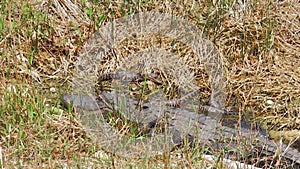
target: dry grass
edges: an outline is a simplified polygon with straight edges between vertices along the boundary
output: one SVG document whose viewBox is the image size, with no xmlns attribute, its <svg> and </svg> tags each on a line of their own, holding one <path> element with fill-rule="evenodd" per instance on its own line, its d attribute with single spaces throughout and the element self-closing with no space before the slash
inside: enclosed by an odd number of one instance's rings
<svg viewBox="0 0 300 169">
<path fill-rule="evenodd" d="M 125 1 L 115 1 L 111 2 L 58 0 L 48 1 L 33 1 L 25 2 L 0 0 L 0 91 L 1 95 L 0 124 L 1 137 L 0 166 L 7 168 L 63 168 L 67 166 L 71 168 L 82 168 L 89 166 L 96 168 L 125 168 L 129 167 L 140 168 L 179 168 L 183 167 L 198 168 L 202 160 L 196 157 L 191 153 L 181 152 L 183 158 L 177 158 L 166 156 L 159 157 L 150 161 L 146 159 L 122 159 L 103 152 L 84 132 L 75 114 L 62 107 L 59 99 L 60 95 L 69 91 L 71 85 L 70 81 L 76 58 L 87 39 L 100 27 L 116 18 L 139 11 L 149 11 L 154 9 L 183 17 L 202 28 L 207 37 L 216 45 L 222 59 L 226 73 L 228 94 L 227 105 L 233 105 L 247 114 L 253 114 L 271 130 L 277 138 L 278 132 L 284 136 L 284 131 L 293 131 L 295 136 L 299 135 L 300 126 L 299 105 L 300 91 L 299 87 L 300 79 L 300 17 L 300 3 L 294 0 L 276 1 L 253 0 L 244 4 L 240 1 L 227 1 L 213 2 L 204 0 L 196 1 L 148 1 L 125 3 Z M 179 55 L 190 54 L 186 51 L 178 50 Z M 198 85 L 207 88 L 208 81 Z M 199 73 L 205 73 L 202 68 L 196 68 Z M 199 74 L 202 80 L 208 78 Z M 287 140 L 292 140 L 289 135 Z"/>
</svg>

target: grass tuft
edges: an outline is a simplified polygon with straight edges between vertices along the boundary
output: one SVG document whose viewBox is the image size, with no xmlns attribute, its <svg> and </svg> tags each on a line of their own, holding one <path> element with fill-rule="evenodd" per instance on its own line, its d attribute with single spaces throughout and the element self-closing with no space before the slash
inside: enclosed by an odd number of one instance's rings
<svg viewBox="0 0 300 169">
<path fill-rule="evenodd" d="M 196 168 L 211 166 L 217 168 L 225 168 L 220 164 L 213 164 L 200 157 L 201 152 L 177 150 L 168 155 L 156 156 L 151 162 L 147 159 L 125 159 L 114 156 L 102 150 L 83 130 L 76 113 L 62 107 L 59 97 L 71 89 L 71 77 L 75 62 L 85 42 L 102 26 L 116 18 L 133 14 L 138 12 L 156 10 L 180 16 L 199 26 L 208 38 L 216 45 L 225 69 L 227 80 L 227 96 L 226 104 L 233 105 L 250 116 L 255 115 L 256 119 L 263 123 L 270 132 L 272 137 L 280 139 L 282 135 L 287 143 L 299 136 L 300 125 L 299 114 L 300 92 L 299 88 L 300 78 L 300 36 L 299 3 L 293 0 L 277 1 L 265 0 L 241 1 L 211 1 L 207 0 L 191 1 L 179 1 L 175 2 L 150 0 L 144 1 L 112 1 L 86 0 L 76 1 L 72 0 L 32 1 L 0 0 L 0 136 L 0 165 L 4 168 L 83 168 L 87 167 L 100 168 L 179 168 L 183 167 Z M 186 60 L 190 59 L 189 65 L 197 75 L 198 86 L 205 89 L 202 95 L 205 99 L 210 92 L 208 77 L 203 68 L 193 58 L 194 54 L 183 44 L 172 51 Z M 149 39 L 167 49 L 171 49 L 176 42 L 166 38 L 157 39 L 150 37 L 146 40 L 137 42 L 128 40 L 123 42 L 118 48 L 123 57 L 147 45 Z M 172 95 L 173 89 L 176 93 L 176 86 L 166 90 Z M 116 65 L 107 65 L 111 69 Z M 182 156 L 177 158 L 176 153 Z"/>
</svg>

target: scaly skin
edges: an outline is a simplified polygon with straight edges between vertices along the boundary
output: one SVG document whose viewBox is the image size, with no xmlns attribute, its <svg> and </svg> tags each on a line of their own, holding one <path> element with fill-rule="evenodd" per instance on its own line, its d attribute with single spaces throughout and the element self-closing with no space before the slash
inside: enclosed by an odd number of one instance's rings
<svg viewBox="0 0 300 169">
<path fill-rule="evenodd" d="M 281 155 L 281 159 L 291 165 L 292 168 L 300 168 L 300 153 L 295 149 L 291 148 L 286 145 L 282 144 L 280 149 L 276 148 L 278 147 L 274 142 L 258 132 L 244 127 L 243 122 L 241 122 L 242 125 L 240 129 L 235 129 L 221 125 L 214 119 L 203 114 L 199 114 L 191 110 L 173 107 L 167 107 L 164 113 L 157 109 L 156 103 L 152 102 L 144 103 L 141 110 L 133 115 L 139 114 L 139 116 L 124 117 L 135 123 L 139 123 L 141 127 L 150 131 L 155 127 L 159 119 L 166 118 L 169 130 L 172 135 L 173 141 L 178 144 L 182 143 L 184 138 L 188 137 L 191 144 L 197 141 L 202 145 L 206 145 L 214 150 L 215 149 L 223 149 L 232 150 L 237 148 L 246 149 L 247 147 L 241 147 L 241 139 L 251 143 L 247 146 L 254 146 L 255 149 L 252 148 L 250 152 L 245 150 L 242 152 L 235 152 L 239 158 L 242 155 L 252 155 L 256 153 L 265 157 L 271 157 L 278 153 Z M 98 96 L 98 100 L 92 97 L 79 95 L 71 95 L 67 94 L 62 97 L 64 104 L 68 105 L 72 103 L 73 107 L 90 111 L 101 110 L 112 110 L 115 104 L 113 102 L 113 95 L 109 93 L 104 92 Z M 216 113 L 221 113 L 225 111 L 214 107 L 206 105 L 207 106 L 201 106 L 207 111 L 218 111 Z M 126 106 L 134 106 L 138 102 L 128 99 L 129 103 Z M 182 100 L 188 100 L 186 99 L 194 94 L 189 94 Z M 221 142 L 226 139 L 230 139 L 230 142 Z M 234 158 L 230 153 L 230 158 Z M 162 104 L 170 103 L 168 101 Z"/>
<path fill-rule="evenodd" d="M 291 148 L 284 144 L 281 145 L 279 150 L 275 142 L 267 138 L 267 136 L 263 135 L 257 131 L 250 130 L 242 125 L 240 129 L 235 129 L 225 126 L 220 125 L 216 120 L 210 117 L 203 114 L 197 114 L 194 112 L 187 110 L 175 109 L 169 112 L 173 114 L 175 118 L 171 120 L 170 125 L 177 132 L 176 136 L 178 141 L 182 140 L 185 135 L 187 135 L 191 138 L 188 140 L 194 139 L 198 140 L 200 143 L 208 145 L 212 147 L 221 149 L 227 147 L 226 150 L 235 149 L 238 145 L 242 149 L 248 146 L 243 147 L 241 143 L 243 139 L 249 142 L 251 144 L 248 147 L 254 146 L 255 149 L 252 148 L 252 153 L 258 153 L 263 156 L 270 157 L 274 156 L 277 153 L 281 154 L 282 160 L 286 161 L 292 164 L 291 168 L 300 168 L 300 154 L 297 149 Z M 229 139 L 230 137 L 230 142 L 222 143 L 222 140 Z M 248 152 L 240 152 L 239 156 L 240 155 L 244 155 Z M 253 151 L 257 149 L 260 151 Z M 191 126 L 188 129 L 187 126 Z"/>
<path fill-rule="evenodd" d="M 281 150 L 277 150 L 277 145 L 272 141 L 267 139 L 266 135 L 260 129 L 256 133 L 248 127 L 251 127 L 247 122 L 242 120 L 240 129 L 235 129 L 221 125 L 217 122 L 216 117 L 212 118 L 203 114 L 197 114 L 196 111 L 179 108 L 181 105 L 189 99 L 199 94 L 200 90 L 196 90 L 191 92 L 179 99 L 175 99 L 167 101 L 161 101 L 160 105 L 170 106 L 163 112 L 159 109 L 158 102 L 151 102 L 143 104 L 138 112 L 134 112 L 129 115 L 127 114 L 123 114 L 126 120 L 139 124 L 141 130 L 145 130 L 149 132 L 156 126 L 159 119 L 165 118 L 167 121 L 168 130 L 172 136 L 173 142 L 181 144 L 183 139 L 187 137 L 190 143 L 195 143 L 196 140 L 202 144 L 208 145 L 214 149 L 226 148 L 227 149 L 233 149 L 242 144 L 237 143 L 242 138 L 252 144 L 247 146 L 255 146 L 251 143 L 257 142 L 256 146 L 257 151 L 237 152 L 234 153 L 241 155 L 244 153 L 251 154 L 256 153 L 269 157 L 275 154 L 282 154 L 281 158 L 291 163 L 293 168 L 299 168 L 300 164 L 300 153 L 295 149 L 290 148 L 285 145 L 281 145 Z M 114 98 L 112 94 L 104 92 L 96 98 L 99 100 L 92 97 L 76 95 L 63 95 L 63 101 L 65 105 L 72 103 L 74 107 L 89 111 L 97 111 L 97 110 L 113 112 L 117 105 L 121 107 L 121 103 L 113 103 Z M 115 79 L 125 82 L 142 81 L 146 79 L 150 79 L 157 83 L 161 83 L 161 80 L 157 79 L 155 75 L 148 76 L 137 73 L 126 71 L 117 71 L 103 74 L 98 77 L 98 82 L 106 81 Z M 220 93 L 220 91 L 216 91 L 211 95 L 209 105 L 202 105 L 197 107 L 197 109 L 203 112 L 207 112 L 217 116 L 237 114 L 237 112 L 232 112 L 220 107 L 220 106 L 216 98 Z M 128 103 L 124 108 L 132 107 L 136 108 L 138 103 L 129 98 L 124 97 Z M 220 143 L 225 139 L 231 138 L 231 142 Z M 284 154 L 280 153 L 285 150 Z M 256 141 L 253 140 L 254 137 Z"/>
<path fill-rule="evenodd" d="M 128 71 L 124 71 L 120 70 L 119 71 L 113 72 L 109 72 L 101 74 L 98 77 L 98 81 L 99 83 L 103 81 L 119 80 L 125 82 L 130 82 L 143 81 L 146 79 L 150 79 L 154 81 L 154 82 L 159 84 L 163 82 L 159 79 L 158 79 L 156 74 L 152 73 L 148 75 L 146 75 L 138 73 Z"/>
</svg>

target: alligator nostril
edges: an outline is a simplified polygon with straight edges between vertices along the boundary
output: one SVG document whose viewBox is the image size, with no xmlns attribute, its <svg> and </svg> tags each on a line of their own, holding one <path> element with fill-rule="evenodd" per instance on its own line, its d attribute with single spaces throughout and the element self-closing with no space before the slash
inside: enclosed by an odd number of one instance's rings
<svg viewBox="0 0 300 169">
<path fill-rule="evenodd" d="M 67 107 L 72 104 L 71 96 L 72 97 L 70 94 L 64 94 L 61 98 L 64 105 L 65 106 Z"/>
<path fill-rule="evenodd" d="M 144 106 L 143 104 L 142 109 L 149 109 L 149 106 L 145 105 Z"/>
</svg>

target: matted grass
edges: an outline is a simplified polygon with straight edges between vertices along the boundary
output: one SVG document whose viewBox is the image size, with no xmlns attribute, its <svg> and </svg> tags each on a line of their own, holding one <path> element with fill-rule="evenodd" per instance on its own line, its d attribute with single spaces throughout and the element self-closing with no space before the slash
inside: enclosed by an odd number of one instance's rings
<svg viewBox="0 0 300 169">
<path fill-rule="evenodd" d="M 141 11 L 149 11 L 154 9 L 183 17 L 202 28 L 206 36 L 216 45 L 223 63 L 227 79 L 227 105 L 233 105 L 248 116 L 253 115 L 269 129 L 272 137 L 277 138 L 282 135 L 286 141 L 290 141 L 299 136 L 300 125 L 299 104 L 300 92 L 299 88 L 300 78 L 300 16 L 300 3 L 292 0 L 280 1 L 273 1 L 255 0 L 244 3 L 240 1 L 180 1 L 176 2 L 162 1 L 134 1 L 130 3 L 123 1 L 81 1 L 61 0 L 45 1 L 33 0 L 27 2 L 0 0 L 0 91 L 1 95 L 0 122 L 1 139 L 0 160 L 0 165 L 6 168 L 63 168 L 67 167 L 74 168 L 180 168 L 185 167 L 194 168 L 205 167 L 205 164 L 213 166 L 195 155 L 200 153 L 179 150 L 181 158 L 174 157 L 175 151 L 171 156 L 167 155 L 155 158 L 150 161 L 146 159 L 122 159 L 105 152 L 90 139 L 83 130 L 75 113 L 61 106 L 60 95 L 71 90 L 71 79 L 73 67 L 79 52 L 89 37 L 100 27 L 116 18 Z"/>
</svg>

